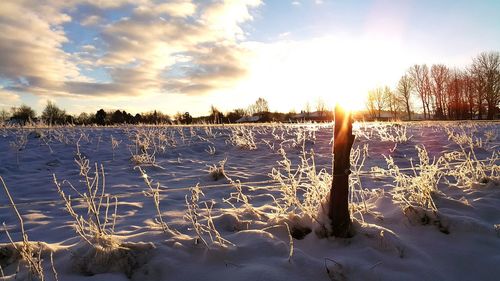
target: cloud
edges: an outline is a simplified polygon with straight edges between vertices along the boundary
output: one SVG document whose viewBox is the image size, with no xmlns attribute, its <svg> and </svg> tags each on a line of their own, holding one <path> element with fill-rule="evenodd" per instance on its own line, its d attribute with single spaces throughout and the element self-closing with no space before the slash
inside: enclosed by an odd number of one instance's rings
<svg viewBox="0 0 500 281">
<path fill-rule="evenodd" d="M 59 87 L 64 81 L 81 79 L 77 66 L 70 59 L 70 55 L 63 51 L 62 46 L 68 41 L 60 24 L 70 21 L 71 17 L 64 13 L 58 12 L 52 7 L 41 3 L 37 4 L 20 1 L 1 1 L 0 6 L 0 51 L 0 76 L 8 80 L 17 88 L 32 89 L 34 93 L 38 93 L 37 89 L 48 90 Z"/>
<path fill-rule="evenodd" d="M 91 15 L 89 16 L 84 18 L 80 23 L 82 26 L 94 26 L 102 22 L 103 20 L 100 16 L 96 15 Z"/>
<path fill-rule="evenodd" d="M 181 93 L 189 93 L 198 94 L 218 88 L 226 88 L 231 86 L 246 75 L 248 70 L 247 68 L 251 50 L 242 46 L 235 44 L 219 44 L 216 43 L 200 47 L 189 54 L 192 60 L 181 62 L 177 74 L 177 78 L 172 77 L 165 83 L 164 88 L 170 91 Z"/>
<path fill-rule="evenodd" d="M 9 108 L 19 105 L 21 100 L 19 95 L 15 93 L 8 91 L 5 90 L 0 87 L 0 98 L 1 96 L 0 103 L 0 108 L 6 109 Z"/>
<path fill-rule="evenodd" d="M 226 1 L 200 5 L 196 8 L 196 18 L 179 17 L 178 13 L 171 17 L 150 17 L 146 8 L 137 8 L 131 16 L 109 25 L 102 31 L 102 37 L 107 46 L 107 51 L 98 61 L 99 65 L 107 67 L 114 83 L 125 85 L 129 88 L 138 88 L 137 94 L 146 91 L 170 92 L 192 94 L 203 94 L 219 87 L 226 87 L 245 75 L 244 63 L 246 52 L 239 42 L 245 36 L 238 24 L 252 19 L 249 9 L 260 4 L 260 1 Z M 163 7 L 155 13 L 169 13 L 169 8 Z M 170 3 L 177 5 L 193 4 L 185 1 Z M 193 8 L 186 8 L 190 16 L 195 16 Z M 134 77 L 133 83 L 129 80 L 133 73 Z M 178 61 L 181 57 L 185 61 Z"/>
<path fill-rule="evenodd" d="M 151 16 L 168 15 L 174 17 L 185 18 L 193 15 L 196 11 L 196 5 L 192 1 L 186 0 L 176 0 L 171 2 L 156 4 L 152 3 L 148 3 L 139 6 L 135 8 L 135 12 L 144 16 Z"/>
<path fill-rule="evenodd" d="M 160 4 L 155 1 L 144 0 L 132 1 L 116 1 L 106 0 L 98 1 L 76 0 L 69 3 L 30 0 L 20 1 L 9 0 L 0 2 L 0 75 L 8 81 L 8 90 L 15 92 L 29 92 L 37 95 L 102 97 L 107 96 L 138 96 L 150 93 L 166 93 L 203 94 L 213 90 L 231 85 L 246 75 L 245 61 L 249 51 L 242 46 L 246 36 L 241 24 L 253 19 L 251 10 L 261 4 L 260 0 L 235 0 L 194 2 L 189 0 L 176 0 Z M 71 40 L 64 29 L 71 20 L 76 20 L 82 29 L 91 28 L 97 31 L 97 40 L 91 43 L 87 41 L 77 42 Z M 108 9 L 127 14 L 120 19 L 104 18 Z"/>
<path fill-rule="evenodd" d="M 201 16 L 201 22 L 212 31 L 222 38 L 219 39 L 228 38 L 236 38 L 241 40 L 244 39 L 244 34 L 239 24 L 253 19 L 253 17 L 250 13 L 250 8 L 256 7 L 261 4 L 261 0 L 227 0 L 220 2 L 214 2 L 206 6 Z"/>
</svg>

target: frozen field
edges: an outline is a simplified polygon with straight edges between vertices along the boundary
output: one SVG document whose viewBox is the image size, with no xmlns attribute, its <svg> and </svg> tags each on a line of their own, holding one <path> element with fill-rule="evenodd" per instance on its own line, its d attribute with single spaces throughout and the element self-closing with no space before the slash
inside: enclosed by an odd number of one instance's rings
<svg viewBox="0 0 500 281">
<path fill-rule="evenodd" d="M 29 265 L 33 275 L 52 280 L 98 280 L 433 280 L 500 280 L 500 123 L 482 122 L 434 122 L 430 123 L 357 123 L 353 126 L 356 137 L 352 152 L 351 209 L 356 234 L 350 239 L 325 238 L 328 224 L 321 209 L 331 185 L 333 124 L 325 124 L 164 127 L 54 128 L 0 128 L 0 172 L 23 220 L 26 235 L 24 244 L 20 222 L 3 187 L 0 193 L 0 218 L 15 244 L 16 251 L 4 229 L 0 233 L 0 266 L 5 280 L 29 280 Z"/>
</svg>

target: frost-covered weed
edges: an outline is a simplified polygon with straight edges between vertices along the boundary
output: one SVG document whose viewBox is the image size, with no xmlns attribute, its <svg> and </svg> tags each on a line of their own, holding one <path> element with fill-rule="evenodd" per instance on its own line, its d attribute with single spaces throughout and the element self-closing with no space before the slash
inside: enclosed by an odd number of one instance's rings
<svg viewBox="0 0 500 281">
<path fill-rule="evenodd" d="M 411 161 L 411 173 L 405 173 L 399 166 L 395 164 L 394 160 L 391 156 L 385 157 L 388 167 L 387 174 L 394 178 L 395 187 L 390 191 L 396 202 L 400 203 L 403 209 L 410 207 L 418 207 L 436 212 L 437 208 L 432 197 L 434 194 L 439 193 L 437 186 L 443 174 L 439 166 L 442 161 L 441 157 L 437 162 L 435 159 L 431 162 L 427 152 L 424 146 L 415 146 L 418 152 L 419 164 L 415 167 Z"/>
<path fill-rule="evenodd" d="M 255 141 L 255 137 L 254 133 L 251 128 L 247 128 L 243 126 L 240 126 L 236 127 L 231 127 L 231 133 L 229 137 L 229 142 L 234 146 L 236 146 L 245 149 L 253 150 L 257 148 Z"/>
<path fill-rule="evenodd" d="M 376 126 L 373 128 L 376 128 L 376 132 L 381 141 L 386 141 L 398 143 L 405 143 L 409 141 L 413 136 L 409 136 L 407 130 L 407 126 L 397 123 L 393 123 L 395 124 L 383 125 Z"/>
<path fill-rule="evenodd" d="M 133 150 L 129 148 L 131 154 L 131 158 L 132 162 L 136 165 L 144 165 L 157 166 L 156 161 L 157 145 L 152 135 L 151 131 L 142 130 L 138 130 L 135 134 L 132 135 L 133 139 Z"/>
<path fill-rule="evenodd" d="M 208 172 L 212 179 L 216 181 L 220 179 L 225 177 L 225 173 L 224 166 L 227 161 L 227 159 L 225 159 L 220 161 L 219 162 L 217 166 L 216 164 L 210 165 L 208 167 Z"/>
<path fill-rule="evenodd" d="M 469 133 L 468 134 L 462 126 L 460 133 L 454 130 L 456 129 L 445 126 L 447 127 L 444 127 L 448 135 L 448 139 L 451 140 L 460 146 L 469 146 L 476 147 L 480 148 L 483 147 L 483 142 L 481 138 L 477 137 L 476 138 L 472 132 Z"/>
<path fill-rule="evenodd" d="M 33 242 L 29 241 L 28 233 L 26 231 L 24 227 L 24 222 L 6 185 L 2 177 L 0 175 L 0 181 L 4 189 L 6 195 L 18 219 L 21 229 L 22 241 L 17 243 L 13 241 L 12 237 L 9 232 L 7 226 L 3 223 L 4 230 L 11 244 L 12 248 L 4 247 L 0 248 L 2 255 L 12 262 L 18 261 L 23 263 L 24 267 L 26 267 L 29 275 L 29 279 L 35 278 L 41 281 L 45 281 L 45 274 L 43 265 L 42 252 L 46 251 L 44 243 L 38 242 Z M 52 251 L 51 254 L 52 267 L 55 273 L 52 257 Z M 18 269 L 15 279 L 17 279 L 17 274 L 19 270 L 20 263 L 18 263 Z M 0 265 L 0 267 L 5 266 L 9 264 Z M 2 271 L 2 279 L 3 277 L 3 269 Z"/>
<path fill-rule="evenodd" d="M 88 167 L 88 160 L 77 159 L 77 163 L 79 163 L 86 191 L 82 193 L 68 181 L 58 182 L 54 174 L 54 181 L 59 193 L 65 204 L 66 210 L 75 221 L 75 229 L 77 233 L 86 243 L 77 249 L 73 254 L 72 259 L 72 263 L 74 270 L 84 274 L 93 275 L 101 273 L 114 272 L 122 272 L 131 277 L 135 269 L 143 264 L 147 261 L 148 251 L 154 247 L 149 243 L 144 246 L 140 244 L 122 242 L 115 234 L 115 227 L 117 215 L 118 200 L 116 196 L 111 196 L 105 193 L 105 175 L 103 166 L 101 165 L 99 170 L 97 162 L 92 176 Z M 63 191 L 63 184 L 67 184 L 73 192 L 77 194 L 78 199 L 74 199 Z M 86 209 L 84 212 L 76 210 L 73 206 L 74 201 L 82 202 Z M 110 209 L 114 209 L 112 214 L 110 216 Z"/>
<path fill-rule="evenodd" d="M 191 188 L 191 196 L 186 195 L 185 200 L 187 209 L 184 216 L 185 220 L 191 223 L 192 228 L 195 232 L 198 238 L 197 237 L 196 243 L 203 243 L 208 249 L 213 244 L 223 247 L 234 244 L 222 237 L 218 230 L 217 230 L 213 221 L 212 213 L 212 209 L 215 203 L 212 201 L 200 201 L 200 200 L 204 194 L 198 184 L 195 187 Z M 200 206 L 201 204 L 204 208 Z"/>
<path fill-rule="evenodd" d="M 447 166 L 445 167 L 447 170 L 446 176 L 452 177 L 452 180 L 447 179 L 447 183 L 459 187 L 470 187 L 475 183 L 486 183 L 491 178 L 496 179 L 500 178 L 500 166 L 498 165 L 499 157 L 499 152 L 495 150 L 492 153 L 491 157 L 480 161 L 477 157 L 473 146 L 471 145 L 467 148 L 461 145 L 461 150 L 447 153 L 443 156 L 447 161 Z"/>
<path fill-rule="evenodd" d="M 314 150 L 307 154 L 303 148 L 300 158 L 300 163 L 295 167 L 292 166 L 292 162 L 287 156 L 285 151 L 282 147 L 278 152 L 282 155 L 283 159 L 278 162 L 278 167 L 272 169 L 271 178 L 278 182 L 280 188 L 279 190 L 281 195 L 273 199 L 276 206 L 275 218 L 279 218 L 289 220 L 291 215 L 299 217 L 306 220 L 313 220 L 320 224 L 320 226 L 327 227 L 328 222 L 327 213 L 327 202 L 332 185 L 332 174 L 325 169 L 317 169 L 314 158 Z M 361 182 L 362 169 L 368 152 L 368 146 L 363 146 L 362 148 L 358 146 L 351 154 L 351 164 L 353 171 L 350 181 L 350 192 L 349 201 L 350 211 L 354 218 L 358 218 L 364 221 L 363 214 L 372 213 L 370 205 L 366 202 L 368 198 L 378 195 L 378 190 L 370 191 L 363 189 Z M 295 223 L 291 221 L 293 229 L 295 229 Z"/>
<path fill-rule="evenodd" d="M 207 138 L 211 138 L 214 139 L 216 138 L 216 134 L 213 132 L 212 127 L 213 126 L 205 126 L 204 125 L 203 130 Z"/>
<path fill-rule="evenodd" d="M 80 175 L 82 178 L 84 193 L 80 192 L 72 183 L 66 180 L 59 182 L 55 174 L 53 175 L 53 179 L 60 197 L 63 199 L 67 211 L 75 221 L 75 229 L 78 235 L 92 247 L 104 249 L 115 248 L 119 246 L 119 242 L 114 235 L 114 230 L 116 221 L 117 213 L 118 200 L 116 196 L 113 197 L 105 193 L 105 178 L 104 167 L 95 163 L 92 175 L 88 159 L 83 157 L 77 144 L 77 157 L 75 161 L 78 165 L 80 169 Z M 73 201 L 83 201 L 86 211 L 86 216 L 80 214 L 73 208 Z M 78 197 L 78 199 L 74 199 L 63 190 L 63 185 L 67 185 Z M 110 217 L 109 210 L 114 200 L 114 211 Z"/>
<path fill-rule="evenodd" d="M 149 190 L 143 192 L 145 196 L 153 198 L 154 203 L 157 214 L 157 218 L 155 218 L 156 223 L 160 225 L 164 233 L 169 234 L 176 232 L 175 230 L 172 230 L 164 220 L 160 208 L 160 184 L 157 182 L 153 183 L 153 180 L 147 175 L 146 171 L 139 166 L 137 166 L 133 169 L 137 169 L 139 170 L 144 181 Z"/>
<path fill-rule="evenodd" d="M 375 188 L 371 190 L 365 189 L 363 187 L 361 178 L 364 174 L 363 170 L 365 161 L 368 156 L 369 149 L 368 144 L 364 144 L 362 147 L 358 146 L 352 150 L 350 157 L 351 173 L 349 180 L 349 202 L 350 202 L 349 206 L 351 215 L 358 218 L 364 223 L 364 214 L 372 214 L 376 216 L 380 216 L 373 211 L 372 210 L 372 206 L 369 205 L 367 201 L 370 198 L 377 197 L 380 195 L 381 189 Z"/>
<path fill-rule="evenodd" d="M 486 137 L 486 142 L 492 142 L 496 140 L 498 135 L 496 131 L 494 130 L 486 130 L 484 133 L 485 139 Z"/>
<path fill-rule="evenodd" d="M 237 204 L 242 204 L 242 205 L 245 210 L 249 210 L 253 209 L 251 204 L 250 203 L 249 196 L 244 193 L 243 190 L 241 182 L 238 180 L 234 180 L 226 176 L 226 177 L 231 184 L 236 190 L 236 192 L 231 192 L 229 198 L 223 199 L 223 203 L 224 202 L 230 205 L 233 209 L 239 208 L 235 205 Z"/>
<path fill-rule="evenodd" d="M 207 150 L 206 148 L 205 150 L 209 155 L 214 156 L 216 154 L 216 150 L 214 146 L 209 145 Z"/>
<path fill-rule="evenodd" d="M 9 144 L 16 154 L 16 162 L 19 167 L 19 155 L 22 150 L 24 150 L 28 142 L 28 134 L 23 130 L 19 130 L 21 131 L 16 132 L 14 141 L 11 141 Z"/>
<path fill-rule="evenodd" d="M 119 146 L 122 141 L 120 140 L 118 140 L 111 135 L 111 141 L 112 153 L 112 157 L 114 161 L 115 158 L 115 151 Z"/>
<path fill-rule="evenodd" d="M 295 133 L 295 138 L 294 138 L 292 143 L 292 147 L 302 148 L 306 145 L 311 145 L 315 143 L 316 139 L 316 133 L 315 135 L 316 130 L 308 128 L 309 129 L 303 128 L 298 128 L 298 129 Z"/>
</svg>

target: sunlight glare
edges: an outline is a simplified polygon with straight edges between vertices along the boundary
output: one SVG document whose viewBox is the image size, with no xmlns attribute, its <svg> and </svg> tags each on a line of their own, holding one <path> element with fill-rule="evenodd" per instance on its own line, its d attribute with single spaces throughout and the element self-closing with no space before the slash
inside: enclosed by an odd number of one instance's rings
<svg viewBox="0 0 500 281">
<path fill-rule="evenodd" d="M 368 91 L 380 83 L 393 84 L 397 81 L 386 81 L 383 77 L 397 77 L 397 75 L 387 75 L 394 70 L 399 71 L 405 67 L 394 67 L 399 65 L 401 51 L 396 43 L 392 45 L 388 42 L 375 41 L 364 38 L 328 37 L 304 41 L 283 41 L 271 44 L 260 44 L 254 43 L 246 46 L 255 54 L 249 64 L 250 70 L 247 77 L 238 86 L 237 92 L 245 93 L 249 103 L 261 96 L 265 96 L 273 109 L 286 112 L 292 108 L 298 112 L 308 105 L 312 112 L 316 110 L 317 103 L 321 100 L 325 102 L 328 109 L 333 109 L 336 102 L 342 103 L 344 107 L 354 110 L 365 110 L 365 101 Z"/>
</svg>

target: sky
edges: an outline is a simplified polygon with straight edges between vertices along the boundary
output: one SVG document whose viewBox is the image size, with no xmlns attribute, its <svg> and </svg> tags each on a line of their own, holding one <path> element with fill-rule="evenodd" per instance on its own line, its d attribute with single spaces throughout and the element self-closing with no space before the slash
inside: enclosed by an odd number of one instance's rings
<svg viewBox="0 0 500 281">
<path fill-rule="evenodd" d="M 301 111 L 308 104 L 313 109 L 320 99 L 332 107 L 337 102 L 349 103 L 356 108 L 364 108 L 364 98 L 370 89 L 386 85 L 394 88 L 399 79 L 411 65 L 442 63 L 452 67 L 465 68 L 480 51 L 500 51 L 500 1 L 428 0 L 302 0 L 298 1 L 232 0 L 202 1 L 188 0 L 157 1 L 153 0 L 1 0 L 0 5 L 0 108 L 8 109 L 23 104 L 30 105 L 40 114 L 48 100 L 54 102 L 69 113 L 94 112 L 101 108 L 108 110 L 120 109 L 133 113 L 157 110 L 170 114 L 189 111 L 193 116 L 207 115 L 212 104 L 223 111 L 247 107 L 259 97 L 268 99 L 271 111 Z"/>
</svg>

